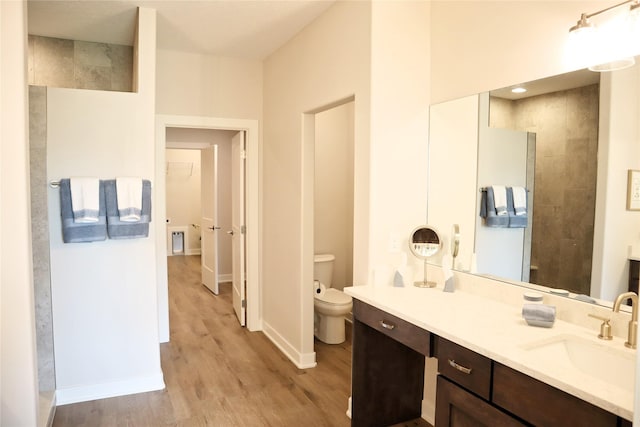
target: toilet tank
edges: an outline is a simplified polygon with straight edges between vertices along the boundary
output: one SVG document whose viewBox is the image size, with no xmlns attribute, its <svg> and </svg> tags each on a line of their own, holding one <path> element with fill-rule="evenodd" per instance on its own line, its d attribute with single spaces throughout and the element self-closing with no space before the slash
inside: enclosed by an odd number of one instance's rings
<svg viewBox="0 0 640 427">
<path fill-rule="evenodd" d="M 330 288 L 332 284 L 333 264 L 334 264 L 335 256 L 331 254 L 315 254 L 314 257 L 314 280 L 319 280 L 326 288 Z"/>
</svg>

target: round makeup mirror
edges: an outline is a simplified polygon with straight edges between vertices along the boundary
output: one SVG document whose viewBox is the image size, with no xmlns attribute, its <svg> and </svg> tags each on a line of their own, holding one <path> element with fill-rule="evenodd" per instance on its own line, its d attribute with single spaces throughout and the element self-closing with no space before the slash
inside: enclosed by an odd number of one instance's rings
<svg viewBox="0 0 640 427">
<path fill-rule="evenodd" d="M 432 226 L 424 225 L 414 229 L 410 235 L 409 242 L 410 249 L 414 256 L 424 260 L 424 280 L 414 282 L 414 285 L 418 287 L 435 287 L 436 283 L 427 281 L 427 259 L 437 254 L 442 249 L 442 241 L 436 230 Z"/>
</svg>

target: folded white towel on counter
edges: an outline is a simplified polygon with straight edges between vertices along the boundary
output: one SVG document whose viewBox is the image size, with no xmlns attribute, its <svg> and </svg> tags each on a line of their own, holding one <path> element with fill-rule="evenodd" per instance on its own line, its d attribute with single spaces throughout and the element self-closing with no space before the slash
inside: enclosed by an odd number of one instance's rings
<svg viewBox="0 0 640 427">
<path fill-rule="evenodd" d="M 97 223 L 99 220 L 99 179 L 96 177 L 70 177 L 70 184 L 71 200 L 73 215 L 74 223 Z"/>
<path fill-rule="evenodd" d="M 507 195 L 506 186 L 502 185 L 493 185 L 492 188 L 493 192 L 495 209 L 498 216 L 508 215 L 507 206 Z"/>
<path fill-rule="evenodd" d="M 518 216 L 526 215 L 527 211 L 526 205 L 527 201 L 527 190 L 523 187 L 516 186 L 512 187 L 514 206 L 515 215 Z"/>
<path fill-rule="evenodd" d="M 141 218 L 142 204 L 142 177 L 116 177 L 116 192 L 118 212 L 120 221 L 125 222 L 139 222 Z"/>
</svg>

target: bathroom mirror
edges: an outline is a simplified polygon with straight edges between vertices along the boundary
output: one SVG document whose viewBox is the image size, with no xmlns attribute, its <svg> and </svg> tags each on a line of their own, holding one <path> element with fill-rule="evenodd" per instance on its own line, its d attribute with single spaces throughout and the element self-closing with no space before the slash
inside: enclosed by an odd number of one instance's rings
<svg viewBox="0 0 640 427">
<path fill-rule="evenodd" d="M 424 260 L 424 276 L 423 280 L 414 282 L 414 285 L 418 287 L 435 287 L 436 283 L 427 280 L 427 260 L 437 254 L 441 249 L 443 245 L 440 237 L 436 230 L 432 227 L 427 225 L 416 227 L 410 234 L 409 243 L 410 249 L 414 256 L 420 259 Z"/>
<path fill-rule="evenodd" d="M 628 248 L 639 243 L 640 221 L 625 211 L 626 170 L 640 167 L 640 134 L 636 124 L 640 118 L 637 101 L 640 97 L 640 65 L 628 69 L 599 74 L 583 70 L 523 84 L 528 90 L 529 100 L 538 99 L 541 110 L 533 114 L 533 103 L 516 97 L 507 88 L 432 105 L 430 111 L 428 222 L 439 229 L 449 229 L 452 223 L 460 224 L 459 238 L 464 244 L 460 245 L 454 269 L 468 272 L 476 265 L 475 273 L 521 285 L 529 283 L 546 287 L 567 289 L 574 294 L 587 294 L 603 302 L 611 301 L 628 287 Z M 486 228 L 478 214 L 482 188 L 494 184 L 518 185 L 528 188 L 529 223 L 524 229 Z M 502 137 L 518 137 L 520 146 L 504 145 L 491 152 L 484 144 L 493 144 Z M 544 134 L 551 128 L 559 129 L 564 121 L 574 126 L 560 129 L 561 137 Z M 452 178 L 450 170 L 457 170 Z"/>
</svg>

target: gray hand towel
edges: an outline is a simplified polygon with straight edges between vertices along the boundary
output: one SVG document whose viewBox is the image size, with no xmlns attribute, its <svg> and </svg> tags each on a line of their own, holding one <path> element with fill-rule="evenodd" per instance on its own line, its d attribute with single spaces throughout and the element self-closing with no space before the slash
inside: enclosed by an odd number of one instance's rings
<svg viewBox="0 0 640 427">
<path fill-rule="evenodd" d="M 522 215 L 516 215 L 516 211 L 514 205 L 513 187 L 507 187 L 507 208 L 509 219 L 509 228 L 526 228 L 528 224 L 528 216 L 526 213 Z"/>
<path fill-rule="evenodd" d="M 529 325 L 534 326 L 547 327 L 549 328 L 553 326 L 556 315 L 556 307 L 554 306 L 542 304 L 524 304 L 522 310 L 522 315 Z"/>
<path fill-rule="evenodd" d="M 120 221 L 117 200 L 116 180 L 108 180 L 104 182 L 104 189 L 106 202 L 107 224 L 108 235 L 110 239 L 131 239 L 148 237 L 149 233 L 149 224 L 151 220 L 151 184 L 149 180 L 143 180 L 142 195 L 142 205 L 140 221 L 136 222 L 126 222 Z"/>
<path fill-rule="evenodd" d="M 61 179 L 59 188 L 63 243 L 79 243 L 99 241 L 104 241 L 107 236 L 107 230 L 105 200 L 104 183 L 100 180 L 99 195 L 99 203 L 98 222 L 90 223 L 82 223 L 74 222 L 74 217 L 72 208 L 70 182 L 70 179 Z"/>
<path fill-rule="evenodd" d="M 485 225 L 489 227 L 504 228 L 509 227 L 509 215 L 497 215 L 496 210 L 493 191 L 492 187 L 488 187 L 482 192 L 480 212 L 480 216 L 485 219 Z"/>
</svg>

